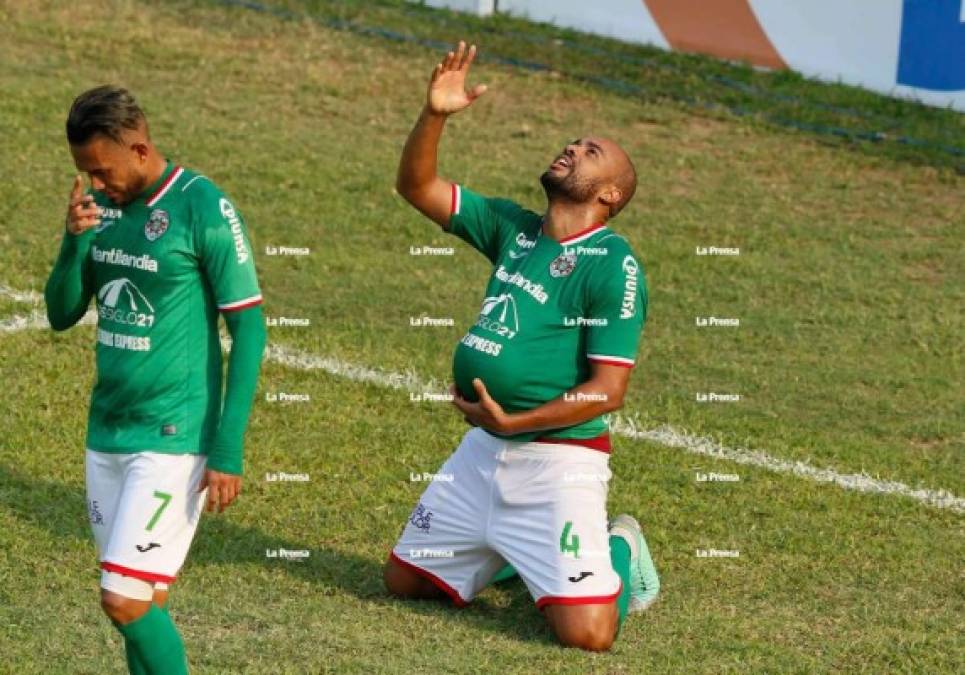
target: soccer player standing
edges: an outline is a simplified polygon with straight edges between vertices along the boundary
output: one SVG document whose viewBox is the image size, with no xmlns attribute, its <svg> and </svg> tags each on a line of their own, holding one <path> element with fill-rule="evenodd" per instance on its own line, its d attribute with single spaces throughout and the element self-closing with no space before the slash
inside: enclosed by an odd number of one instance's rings
<svg viewBox="0 0 965 675">
<path fill-rule="evenodd" d="M 590 650 L 609 649 L 627 612 L 645 610 L 656 598 L 660 582 L 638 523 L 626 513 L 606 522 L 609 440 L 606 415 L 622 406 L 646 313 L 647 298 L 644 272 L 626 240 L 606 225 L 633 197 L 637 180 L 631 160 L 614 141 L 589 136 L 568 144 L 540 178 L 549 203 L 542 216 L 507 200 L 485 198 L 436 174 L 438 147 L 447 117 L 469 107 L 485 90 L 484 86 L 466 89 L 466 77 L 477 50 L 462 43 L 433 70 L 425 107 L 402 152 L 397 189 L 419 211 L 481 252 L 494 265 L 479 317 L 456 347 L 453 364 L 455 404 L 473 427 L 440 470 L 448 479 L 432 483 L 423 493 L 385 567 L 384 578 L 390 593 L 407 598 L 449 597 L 460 607 L 472 599 L 508 561 L 518 572 L 561 643 Z"/>
<path fill-rule="evenodd" d="M 251 246 L 239 211 L 209 179 L 164 159 L 150 139 L 146 118 L 134 98 L 125 89 L 103 85 L 75 98 L 66 122 L 67 139 L 77 170 L 89 175 L 92 190 L 85 194 L 81 175 L 77 175 L 70 197 L 61 249 L 45 289 L 48 319 L 54 330 L 66 330 L 83 318 L 92 297 L 97 297 L 96 380 L 90 403 L 85 456 L 88 510 L 102 570 L 100 604 L 124 638 L 130 673 L 187 673 L 184 644 L 167 610 L 168 591 L 185 559 L 203 509 L 221 511 L 235 500 L 241 488 L 243 437 L 253 401 L 266 336 Z M 222 356 L 218 328 L 218 315 L 223 316 L 232 340 L 226 387 L 222 397 Z"/>
</svg>

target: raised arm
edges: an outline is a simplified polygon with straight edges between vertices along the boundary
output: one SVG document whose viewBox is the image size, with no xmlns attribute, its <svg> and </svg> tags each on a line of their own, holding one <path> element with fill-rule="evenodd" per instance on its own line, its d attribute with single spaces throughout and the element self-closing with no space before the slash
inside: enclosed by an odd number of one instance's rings
<svg viewBox="0 0 965 675">
<path fill-rule="evenodd" d="M 91 195 L 85 195 L 81 176 L 77 174 L 70 196 L 65 229 L 60 252 L 45 287 L 45 297 L 48 320 L 53 329 L 59 331 L 65 330 L 76 324 L 85 315 L 94 291 L 90 274 L 90 262 L 88 254 L 94 235 L 91 231 L 100 222 L 99 211 Z"/>
<path fill-rule="evenodd" d="M 487 90 L 485 85 L 477 85 L 470 90 L 466 86 L 466 77 L 476 54 L 475 44 L 467 49 L 465 42 L 460 41 L 455 51 L 450 51 L 441 63 L 437 64 L 433 71 L 428 88 L 426 104 L 403 149 L 397 177 L 397 191 L 418 210 L 444 228 L 448 228 L 452 205 L 452 184 L 437 174 L 438 145 L 448 116 L 466 109 Z"/>
</svg>

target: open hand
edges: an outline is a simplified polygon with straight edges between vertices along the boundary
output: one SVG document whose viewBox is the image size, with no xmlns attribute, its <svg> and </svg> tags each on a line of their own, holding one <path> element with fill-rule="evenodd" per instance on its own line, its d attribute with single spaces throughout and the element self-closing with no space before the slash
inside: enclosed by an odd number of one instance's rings
<svg viewBox="0 0 965 675">
<path fill-rule="evenodd" d="M 456 51 L 450 51 L 441 63 L 437 64 L 432 74 L 427 96 L 427 105 L 430 112 L 441 115 L 448 115 L 461 111 L 468 107 L 487 90 L 486 85 L 480 84 L 467 90 L 466 79 L 470 67 L 476 55 L 476 45 L 471 45 L 467 50 L 465 41 L 459 41 Z"/>
</svg>

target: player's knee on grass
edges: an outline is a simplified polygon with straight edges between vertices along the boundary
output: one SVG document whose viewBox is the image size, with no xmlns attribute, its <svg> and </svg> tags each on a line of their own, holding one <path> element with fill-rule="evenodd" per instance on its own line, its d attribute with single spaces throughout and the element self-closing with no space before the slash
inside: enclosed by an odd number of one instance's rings
<svg viewBox="0 0 965 675">
<path fill-rule="evenodd" d="M 412 571 L 401 566 L 391 559 L 386 562 L 383 572 L 383 578 L 386 588 L 390 594 L 403 598 L 416 599 L 442 598 L 446 595 L 435 584 Z"/>
<path fill-rule="evenodd" d="M 138 618 L 150 609 L 154 592 L 154 584 L 143 580 L 113 572 L 103 572 L 101 584 L 101 605 L 106 614 L 117 623 L 125 624 Z"/>
<path fill-rule="evenodd" d="M 591 651 L 606 651 L 613 645 L 618 628 L 618 614 L 615 602 L 605 604 L 569 605 L 548 605 L 544 610 L 551 627 L 560 643 L 565 646 Z"/>
</svg>

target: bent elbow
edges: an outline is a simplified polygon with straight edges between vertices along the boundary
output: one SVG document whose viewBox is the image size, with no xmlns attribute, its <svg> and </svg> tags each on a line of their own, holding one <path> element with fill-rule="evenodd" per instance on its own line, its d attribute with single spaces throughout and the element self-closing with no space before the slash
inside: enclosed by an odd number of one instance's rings
<svg viewBox="0 0 965 675">
<path fill-rule="evenodd" d="M 395 183 L 395 189 L 398 194 L 403 197 L 407 199 L 408 186 L 401 173 L 397 175 Z"/>
<path fill-rule="evenodd" d="M 51 328 L 56 332 L 62 332 L 70 328 L 74 324 L 69 319 L 69 318 L 59 314 L 52 313 L 48 307 L 47 316 L 47 320 Z"/>
<path fill-rule="evenodd" d="M 406 180 L 400 175 L 396 183 L 396 192 L 412 206 L 416 206 L 419 201 L 418 197 L 419 191 L 411 182 Z"/>
<path fill-rule="evenodd" d="M 605 405 L 606 413 L 611 413 L 620 410 L 624 405 L 624 399 L 622 394 L 611 394 L 608 395 Z"/>
</svg>

